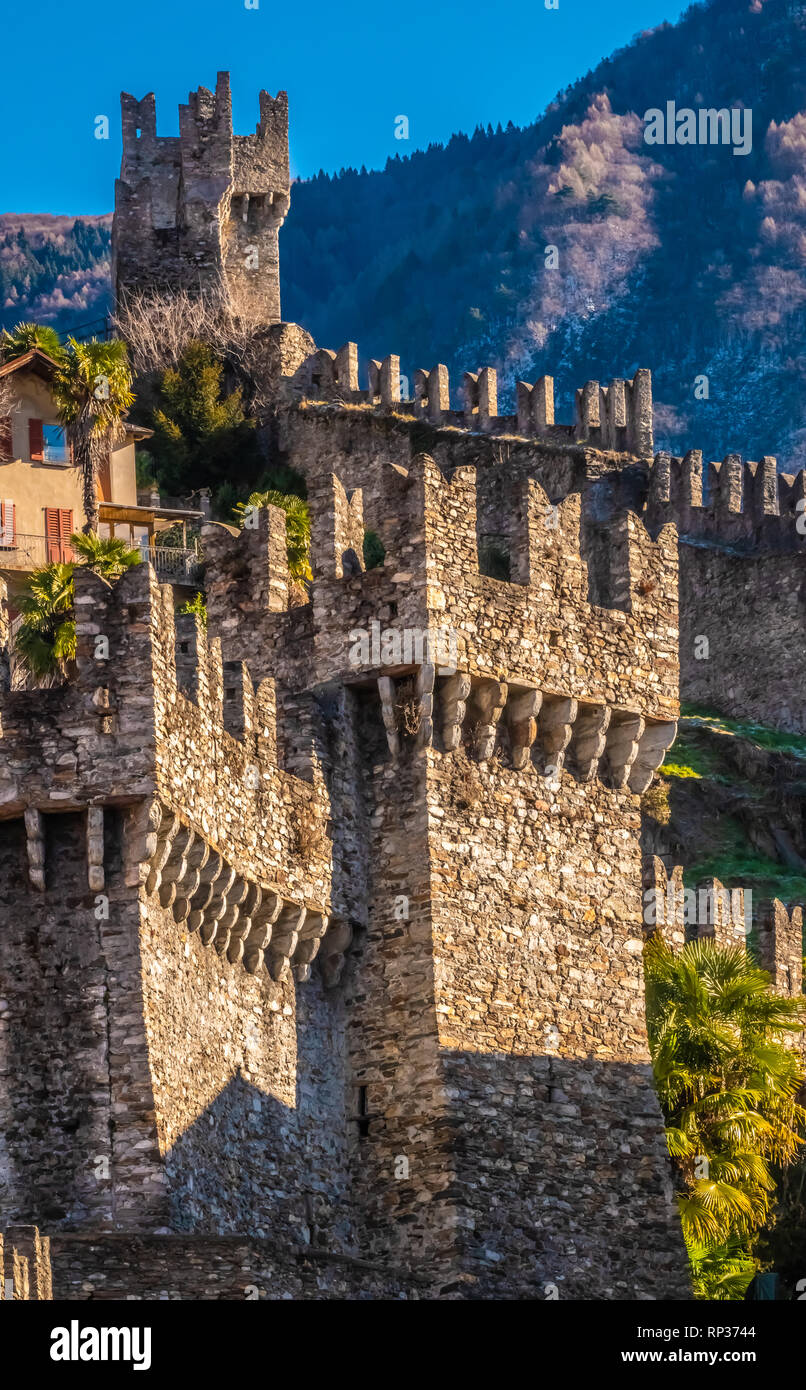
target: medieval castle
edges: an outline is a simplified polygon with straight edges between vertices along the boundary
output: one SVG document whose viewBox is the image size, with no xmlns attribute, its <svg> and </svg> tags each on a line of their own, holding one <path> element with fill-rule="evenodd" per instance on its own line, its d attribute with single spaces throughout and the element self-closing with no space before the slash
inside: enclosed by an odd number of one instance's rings
<svg viewBox="0 0 806 1390">
<path fill-rule="evenodd" d="M 640 801 L 675 737 L 680 698 L 718 698 L 723 709 L 806 732 L 802 645 L 784 671 L 774 653 L 802 629 L 801 476 L 779 476 L 774 464 L 653 456 L 650 373 L 578 391 L 575 424 L 555 422 L 552 379 L 517 386 L 517 414 L 499 415 L 495 371 L 466 373 L 457 410 L 445 366 L 417 372 L 404 400 L 397 357 L 371 362 L 362 388 L 355 344 L 332 353 L 280 318 L 278 230 L 289 203 L 286 97 L 262 94 L 256 135 L 232 137 L 228 78 L 181 107 L 179 138 L 157 137 L 154 98 L 122 97 L 124 146 L 114 225 L 116 292 L 151 286 L 220 287 L 265 322 L 273 365 L 273 446 L 308 482 L 313 580 L 308 603 L 290 603 L 284 513 L 270 506 L 240 531 L 210 523 L 203 532 L 208 623 L 174 615 L 173 595 L 143 563 L 112 586 L 86 570 L 76 572 L 77 677 L 54 690 L 0 692 L 0 1227 L 15 1298 L 688 1298 L 688 1273 L 646 1039 L 642 961 L 645 886 L 667 887 L 668 868 L 642 858 Z M 777 989 L 801 993 L 801 914 L 773 903 L 759 921 L 761 948 Z M 709 928 L 729 938 L 742 907 L 734 893 Z M 384 563 L 366 571 L 361 540 L 370 527 L 382 540 Z M 450 665 L 428 640 L 437 630 L 453 634 Z M 710 661 L 695 661 L 695 636 L 711 633 Z M 412 640 L 358 642 L 371 629 Z"/>
</svg>

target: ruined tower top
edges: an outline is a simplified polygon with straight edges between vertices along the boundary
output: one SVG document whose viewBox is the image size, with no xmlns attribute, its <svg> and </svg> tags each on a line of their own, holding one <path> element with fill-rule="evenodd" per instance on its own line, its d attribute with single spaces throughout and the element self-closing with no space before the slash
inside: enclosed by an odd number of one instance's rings
<svg viewBox="0 0 806 1390">
<path fill-rule="evenodd" d="M 278 232 L 289 205 L 288 112 L 287 93 L 259 93 L 260 119 L 252 136 L 233 136 L 229 73 L 218 73 L 215 94 L 202 86 L 179 108 L 180 136 L 157 136 L 155 98 L 153 92 L 140 99 L 121 93 L 123 150 L 120 177 L 116 182 L 113 233 L 113 282 L 118 300 L 132 290 L 152 288 L 225 289 L 236 311 L 251 314 L 268 323 L 280 320 Z"/>
</svg>

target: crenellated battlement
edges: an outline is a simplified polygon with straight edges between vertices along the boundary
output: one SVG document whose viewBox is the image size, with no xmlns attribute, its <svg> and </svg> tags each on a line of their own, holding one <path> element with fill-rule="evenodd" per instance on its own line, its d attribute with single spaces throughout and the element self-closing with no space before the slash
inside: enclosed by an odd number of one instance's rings
<svg viewBox="0 0 806 1390">
<path fill-rule="evenodd" d="M 494 435 L 533 438 L 553 444 L 584 443 L 595 449 L 631 454 L 645 459 L 653 450 L 651 372 L 639 368 L 631 381 L 615 380 L 607 388 L 591 381 L 575 391 L 572 424 L 555 422 L 554 379 L 545 375 L 533 384 L 520 381 L 516 385 L 517 409 L 514 415 L 498 414 L 498 373 L 492 366 L 464 373 L 453 407 L 449 369 L 443 364 L 414 371 L 411 381 L 401 376 L 399 355 L 368 361 L 365 388 L 360 388 L 358 347 L 348 342 L 338 352 L 321 348 L 306 358 L 295 371 L 293 382 L 296 393 L 314 400 L 333 401 L 346 405 L 364 405 L 429 422 L 438 427 L 453 428 Z"/>
<path fill-rule="evenodd" d="M 221 633 L 225 656 L 243 660 L 251 646 L 261 653 L 265 667 L 294 669 L 290 681 L 308 685 L 402 673 L 406 662 L 387 653 L 405 652 L 407 634 L 431 634 L 432 649 L 440 637 L 456 668 L 474 676 L 528 686 L 539 670 L 547 686 L 567 698 L 632 708 L 644 718 L 668 722 L 676 719 L 676 535 L 670 526 L 653 541 L 639 518 L 628 509 L 613 510 L 596 476 L 554 505 L 536 479 L 514 476 L 507 495 L 506 578 L 484 572 L 489 558 L 482 520 L 488 501 L 478 469 L 462 465 L 445 474 L 430 455 L 417 454 L 407 468 L 373 458 L 372 515 L 368 515 L 364 488 L 347 489 L 337 475 L 324 470 L 310 481 L 312 592 L 308 611 L 288 610 L 283 514 L 271 507 L 240 532 L 213 524 L 204 533 L 210 626 Z M 383 565 L 366 572 L 360 542 L 365 524 L 376 524 L 385 550 Z M 361 642 L 374 620 L 389 634 L 383 647 Z"/>
<path fill-rule="evenodd" d="M 708 877 L 691 886 L 684 885 L 684 868 L 678 865 L 669 870 L 659 856 L 650 856 L 644 859 L 644 919 L 646 937 L 658 934 L 676 950 L 688 941 L 709 939 L 722 948 L 750 947 L 762 968 L 769 972 L 773 989 L 787 998 L 803 995 L 803 905 L 786 905 L 779 900 L 757 897 L 750 889 L 726 887 L 718 878 Z"/>
<path fill-rule="evenodd" d="M 295 1083 L 284 1061 L 278 1074 L 267 1059 L 293 1057 L 298 989 L 314 997 L 302 1010 L 324 1008 L 323 991 L 338 986 L 354 931 L 340 884 L 334 894 L 332 806 L 308 724 L 300 742 L 307 752 L 305 779 L 279 765 L 274 678 L 254 679 L 246 661 L 226 660 L 196 615 L 175 617 L 172 589 L 160 586 L 150 565 L 141 563 L 112 585 L 82 566 L 75 569 L 76 662 L 64 684 L 49 690 L 0 691 L 0 872 L 3 882 L 3 931 L 0 935 L 0 1134 L 0 1194 L 6 1226 L 42 1212 L 52 1228 L 120 1230 L 239 1229 L 256 1206 L 281 1229 L 302 1222 L 305 1206 L 271 1203 L 272 1175 L 255 1171 L 233 1188 L 226 1178 L 231 1133 L 273 1135 L 274 1111 L 259 1098 L 271 1092 L 290 1105 Z M 295 1128 L 292 1144 L 329 1155 L 328 1140 L 313 1137 L 305 1116 Z M 198 1106 L 208 1101 L 220 1109 L 202 1124 Z"/>
<path fill-rule="evenodd" d="M 491 449 L 512 447 L 518 440 L 534 440 L 550 449 L 571 446 L 628 456 L 633 462 L 620 490 L 625 504 L 641 509 L 651 530 L 672 522 L 684 539 L 725 545 L 747 553 L 799 552 L 806 528 L 800 521 L 806 501 L 806 473 L 780 474 L 773 456 L 753 463 L 731 453 L 722 461 L 703 465 L 701 452 L 693 450 L 682 457 L 653 452 L 652 393 L 651 372 L 640 368 L 631 380 L 613 380 L 607 388 L 591 381 L 574 391 L 574 423 L 562 424 L 555 419 L 554 379 L 546 375 L 533 384 L 517 382 L 517 410 L 514 415 L 498 414 L 498 374 L 492 367 L 464 373 L 454 401 L 448 369 L 443 365 L 415 372 L 410 382 L 401 375 L 398 355 L 367 362 L 366 387 L 360 387 L 358 345 L 348 342 L 337 352 L 323 348 L 307 357 L 293 375 L 294 392 L 306 402 L 327 402 L 344 407 L 367 407 L 402 421 L 420 422 L 441 430 L 492 436 Z M 647 481 L 643 489 L 638 483 L 634 464 L 645 463 Z"/>
<path fill-rule="evenodd" d="M 255 685 L 245 662 L 222 662 L 220 639 L 211 640 L 197 615 L 174 618 L 172 589 L 158 584 L 150 565 L 135 566 L 113 586 L 85 568 L 76 571 L 77 660 L 74 678 L 54 690 L 6 692 L 1 696 L 2 816 L 24 815 L 29 877 L 34 888 L 44 892 L 50 875 L 46 852 L 48 816 L 77 811 L 85 813 L 88 888 L 103 890 L 104 812 L 125 811 L 125 849 L 130 883 L 160 895 L 161 904 L 232 961 L 251 960 L 249 919 L 256 914 L 261 930 L 292 909 L 298 919 L 297 937 L 284 961 L 303 966 L 296 944 L 322 937 L 328 921 L 330 859 L 319 787 L 277 767 L 275 682 L 267 676 Z M 310 843 L 300 856 L 297 827 L 301 820 L 311 825 Z M 208 796 L 211 776 L 219 787 L 216 798 Z M 165 898 L 166 873 L 173 888 Z"/>
<path fill-rule="evenodd" d="M 700 451 L 691 451 L 681 458 L 662 453 L 656 454 L 650 468 L 645 517 L 650 528 L 673 520 L 683 539 L 726 546 L 747 554 L 801 552 L 806 534 L 806 472 L 790 475 L 779 472 L 775 458 L 767 455 L 757 462 L 743 460 L 739 454 L 728 454 L 723 461 L 704 464 Z"/>
<path fill-rule="evenodd" d="M 624 482 L 640 509 L 650 531 L 673 522 L 679 533 L 681 692 L 684 700 L 745 721 L 753 721 L 801 734 L 806 732 L 806 670 L 803 645 L 792 637 L 801 630 L 806 528 L 806 473 L 781 474 L 772 455 L 753 462 L 731 453 L 720 462 L 704 464 L 700 451 L 691 451 L 681 458 L 661 453 L 650 463 L 645 484 L 636 490 L 636 478 L 625 471 Z"/>
</svg>

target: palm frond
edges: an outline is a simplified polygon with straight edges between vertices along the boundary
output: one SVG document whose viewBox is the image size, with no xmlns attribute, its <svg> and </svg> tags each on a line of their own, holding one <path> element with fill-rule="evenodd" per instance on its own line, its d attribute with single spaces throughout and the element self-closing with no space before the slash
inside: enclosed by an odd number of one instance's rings
<svg viewBox="0 0 806 1390">
<path fill-rule="evenodd" d="M 647 1020 L 656 1089 L 666 1119 L 668 1148 L 679 1179 L 678 1203 L 684 1234 L 692 1255 L 695 1286 L 720 1298 L 740 1297 L 756 1267 L 746 1241 L 769 1220 L 778 1169 L 791 1163 L 805 1142 L 806 1114 L 795 1098 L 804 1080 L 803 1058 L 783 1041 L 786 1035 L 804 1028 L 803 1002 L 774 995 L 768 974 L 749 959 L 742 947 L 723 949 L 711 940 L 697 940 L 677 952 L 655 937 L 645 949 Z"/>
<path fill-rule="evenodd" d="M 252 493 L 245 503 L 236 504 L 232 511 L 242 527 L 247 524 L 247 519 L 254 511 L 272 505 L 284 511 L 286 518 L 286 538 L 289 578 L 307 584 L 313 577 L 310 565 L 310 514 L 307 502 L 294 494 L 287 494 L 272 490 Z"/>
</svg>

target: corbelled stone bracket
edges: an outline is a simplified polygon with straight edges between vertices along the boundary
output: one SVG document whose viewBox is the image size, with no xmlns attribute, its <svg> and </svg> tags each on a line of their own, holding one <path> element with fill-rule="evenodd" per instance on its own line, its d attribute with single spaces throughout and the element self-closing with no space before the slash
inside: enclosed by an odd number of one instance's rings
<svg viewBox="0 0 806 1390">
<path fill-rule="evenodd" d="M 600 760 L 605 750 L 607 735 L 612 713 L 611 709 L 605 705 L 580 706 L 573 730 L 568 759 L 581 781 L 591 781 L 596 775 Z"/>
<path fill-rule="evenodd" d="M 605 769 L 609 785 L 616 788 L 622 788 L 627 785 L 640 745 L 645 728 L 645 720 L 640 714 L 614 710 L 608 732 L 605 753 Z"/>
<path fill-rule="evenodd" d="M 506 715 L 510 733 L 513 767 L 519 769 L 526 766 L 537 734 L 537 718 L 542 702 L 542 694 L 538 689 L 510 690 L 506 708 Z"/>
<path fill-rule="evenodd" d="M 346 955 L 353 938 L 353 929 L 351 923 L 344 917 L 335 917 L 324 939 L 321 951 L 321 969 L 323 981 L 326 988 L 331 988 L 339 982 L 345 963 Z"/>
<path fill-rule="evenodd" d="M 398 758 L 400 751 L 400 743 L 395 706 L 395 691 L 394 682 L 391 677 L 381 676 L 378 680 L 378 688 L 381 705 L 381 712 L 386 734 L 388 747 L 393 758 Z"/>
<path fill-rule="evenodd" d="M 430 746 L 433 742 L 433 720 L 435 669 L 431 663 L 423 663 L 418 669 L 416 679 L 416 697 L 418 704 L 419 725 L 418 734 L 418 746 L 423 747 Z"/>
<path fill-rule="evenodd" d="M 105 883 L 104 868 L 104 814 L 102 806 L 89 806 L 87 812 L 86 838 L 88 873 L 88 886 L 92 892 L 102 892 Z"/>
<path fill-rule="evenodd" d="M 471 689 L 470 718 L 475 727 L 475 735 L 473 751 L 477 761 L 486 763 L 492 756 L 496 739 L 496 729 L 507 698 L 507 683 L 493 679 L 484 679 Z"/>
<path fill-rule="evenodd" d="M 141 886 L 147 896 L 155 895 L 164 909 L 170 908 L 174 919 L 232 964 L 242 964 L 247 972 L 255 975 L 264 965 L 273 980 L 280 981 L 290 968 L 298 983 L 310 979 L 311 966 L 328 932 L 329 917 L 323 908 L 287 900 L 278 890 L 245 877 L 212 848 L 198 832 L 181 821 L 176 813 L 154 801 L 133 807 L 127 818 L 125 845 L 126 882 Z M 38 846 L 41 840 L 41 818 L 38 812 L 25 816 L 29 834 L 29 872 L 43 870 L 44 857 Z M 347 944 L 341 933 L 330 945 L 327 968 L 323 972 L 327 983 L 335 984 L 340 974 Z M 94 834 L 102 833 L 102 814 L 93 818 Z"/>
<path fill-rule="evenodd" d="M 24 813 L 24 819 L 27 844 L 28 866 L 29 879 L 33 887 L 40 892 L 45 892 L 45 852 L 44 829 L 42 813 L 37 808 L 27 808 Z"/>
<path fill-rule="evenodd" d="M 440 691 L 443 745 L 447 753 L 460 747 L 462 728 L 466 713 L 466 705 L 471 689 L 471 679 L 468 674 L 458 673 L 447 678 L 441 683 Z"/>
<path fill-rule="evenodd" d="M 498 721 L 503 717 L 509 733 L 512 767 L 517 770 L 525 768 L 534 755 L 535 765 L 543 776 L 557 776 L 566 765 L 580 781 L 588 782 L 598 775 L 611 789 L 628 789 L 640 796 L 647 788 L 676 736 L 676 721 L 647 721 L 642 714 L 599 703 L 583 703 L 569 697 L 532 688 L 508 687 L 505 682 L 458 673 L 438 682 L 438 708 L 445 753 L 459 749 L 465 724 L 475 758 L 483 762 L 493 756 Z"/>
<path fill-rule="evenodd" d="M 677 731 L 677 720 L 647 724 L 640 739 L 637 754 L 632 765 L 628 781 L 628 786 L 632 792 L 641 795 L 647 790 L 655 773 L 664 760 L 667 751 L 674 741 Z"/>
<path fill-rule="evenodd" d="M 557 775 L 563 767 L 567 748 L 572 736 L 574 723 L 577 716 L 578 704 L 576 699 L 560 696 L 544 696 L 538 721 L 538 739 L 542 753 L 544 775 Z"/>
</svg>

